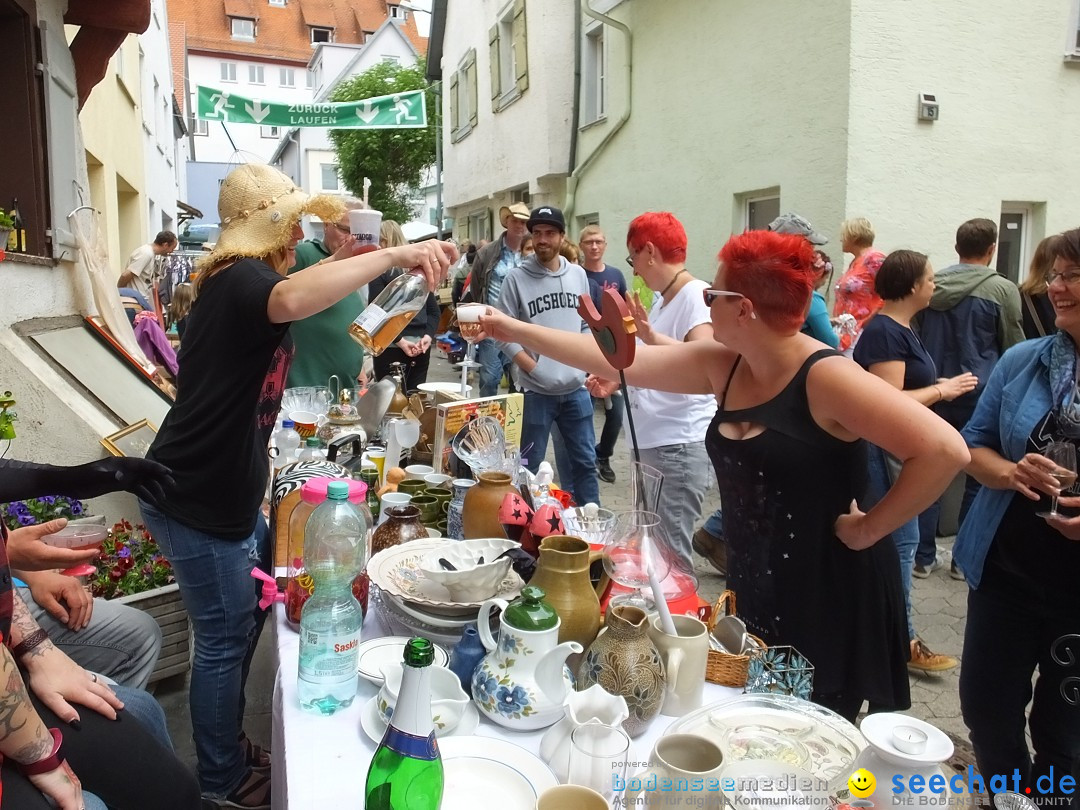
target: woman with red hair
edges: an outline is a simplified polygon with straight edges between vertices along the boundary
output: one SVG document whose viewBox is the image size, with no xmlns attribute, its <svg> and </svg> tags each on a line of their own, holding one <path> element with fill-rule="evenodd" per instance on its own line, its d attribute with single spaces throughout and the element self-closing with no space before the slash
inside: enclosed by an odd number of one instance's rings
<svg viewBox="0 0 1080 810">
<path fill-rule="evenodd" d="M 802 237 L 755 230 L 731 238 L 723 248 L 713 287 L 702 294 L 711 311 L 714 340 L 639 347 L 634 365 L 625 372 L 629 384 L 680 393 L 715 395 L 720 405 L 705 437 L 724 505 L 724 529 L 729 548 L 729 585 L 738 592 L 740 611 L 750 630 L 771 645 L 793 644 L 815 667 L 813 699 L 853 721 L 866 700 L 873 709 L 902 709 L 911 705 L 906 665 L 908 647 L 898 557 L 892 544 L 878 541 L 928 506 L 970 458 L 957 431 L 901 392 L 799 331 L 813 288 L 812 246 Z M 554 333 L 489 310 L 483 321 L 487 335 L 517 342 L 554 359 L 611 379 L 615 374 L 591 337 Z M 902 471 L 886 496 L 865 514 L 855 504 L 867 482 L 865 438 L 903 461 Z"/>
</svg>

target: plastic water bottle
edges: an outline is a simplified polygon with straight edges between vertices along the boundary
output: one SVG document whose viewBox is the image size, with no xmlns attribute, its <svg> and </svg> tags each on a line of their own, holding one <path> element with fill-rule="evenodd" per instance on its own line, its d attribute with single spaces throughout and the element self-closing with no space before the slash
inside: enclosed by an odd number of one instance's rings
<svg viewBox="0 0 1080 810">
<path fill-rule="evenodd" d="M 304 449 L 299 452 L 298 461 L 316 461 L 322 458 L 320 451 L 321 441 L 316 437 L 310 437 L 305 441 Z"/>
<path fill-rule="evenodd" d="M 279 468 L 295 460 L 301 441 L 301 437 L 295 429 L 295 423 L 291 420 L 284 420 L 280 428 L 273 434 L 273 441 L 278 452 L 274 466 Z"/>
<path fill-rule="evenodd" d="M 362 619 L 361 607 L 352 590 L 352 581 L 366 563 L 368 523 L 348 500 L 349 486 L 346 481 L 334 481 L 327 486 L 327 500 L 313 511 L 305 527 L 304 566 L 314 583 L 313 595 L 303 604 L 300 622 L 298 693 L 302 709 L 327 715 L 351 704 L 357 691 L 357 665 Z"/>
</svg>

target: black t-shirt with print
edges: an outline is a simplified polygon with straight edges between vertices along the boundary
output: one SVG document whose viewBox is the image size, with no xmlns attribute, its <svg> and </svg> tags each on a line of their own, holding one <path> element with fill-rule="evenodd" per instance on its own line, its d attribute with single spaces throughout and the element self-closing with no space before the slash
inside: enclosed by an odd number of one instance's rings
<svg viewBox="0 0 1080 810">
<path fill-rule="evenodd" d="M 244 258 L 204 283 L 189 315 L 186 333 L 178 358 L 177 398 L 147 456 L 172 468 L 177 485 L 162 506 L 164 512 L 186 526 L 222 538 L 241 540 L 252 533 L 264 495 L 269 471 L 267 447 L 276 419 L 293 351 L 287 324 L 272 324 L 267 317 L 267 301 L 274 286 L 286 279 L 261 261 Z"/>
</svg>

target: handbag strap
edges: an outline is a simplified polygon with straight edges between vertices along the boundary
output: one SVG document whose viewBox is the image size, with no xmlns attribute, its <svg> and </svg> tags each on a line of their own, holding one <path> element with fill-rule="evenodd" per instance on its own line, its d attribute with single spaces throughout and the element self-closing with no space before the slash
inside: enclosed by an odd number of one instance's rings
<svg viewBox="0 0 1080 810">
<path fill-rule="evenodd" d="M 1046 330 L 1045 330 L 1040 316 L 1036 309 L 1033 298 L 1027 293 L 1023 293 L 1021 297 L 1034 325 L 1040 336 L 1046 336 Z"/>
</svg>

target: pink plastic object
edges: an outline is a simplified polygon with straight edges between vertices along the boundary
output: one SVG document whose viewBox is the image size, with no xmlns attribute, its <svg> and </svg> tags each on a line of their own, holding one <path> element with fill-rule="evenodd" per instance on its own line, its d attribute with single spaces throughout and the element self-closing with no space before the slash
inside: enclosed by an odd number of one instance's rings
<svg viewBox="0 0 1080 810">
<path fill-rule="evenodd" d="M 348 479 L 340 479 L 324 477 L 308 479 L 301 487 L 301 498 L 305 503 L 316 506 L 324 502 L 327 497 L 328 484 L 334 481 L 345 480 L 349 485 L 349 501 L 354 504 L 363 504 L 366 498 L 367 486 L 366 482 Z"/>
<path fill-rule="evenodd" d="M 275 602 L 284 602 L 286 597 L 284 593 L 279 590 L 276 580 L 258 568 L 254 568 L 251 572 L 252 577 L 262 581 L 261 591 L 262 595 L 258 603 L 259 609 L 266 610 Z"/>
</svg>

